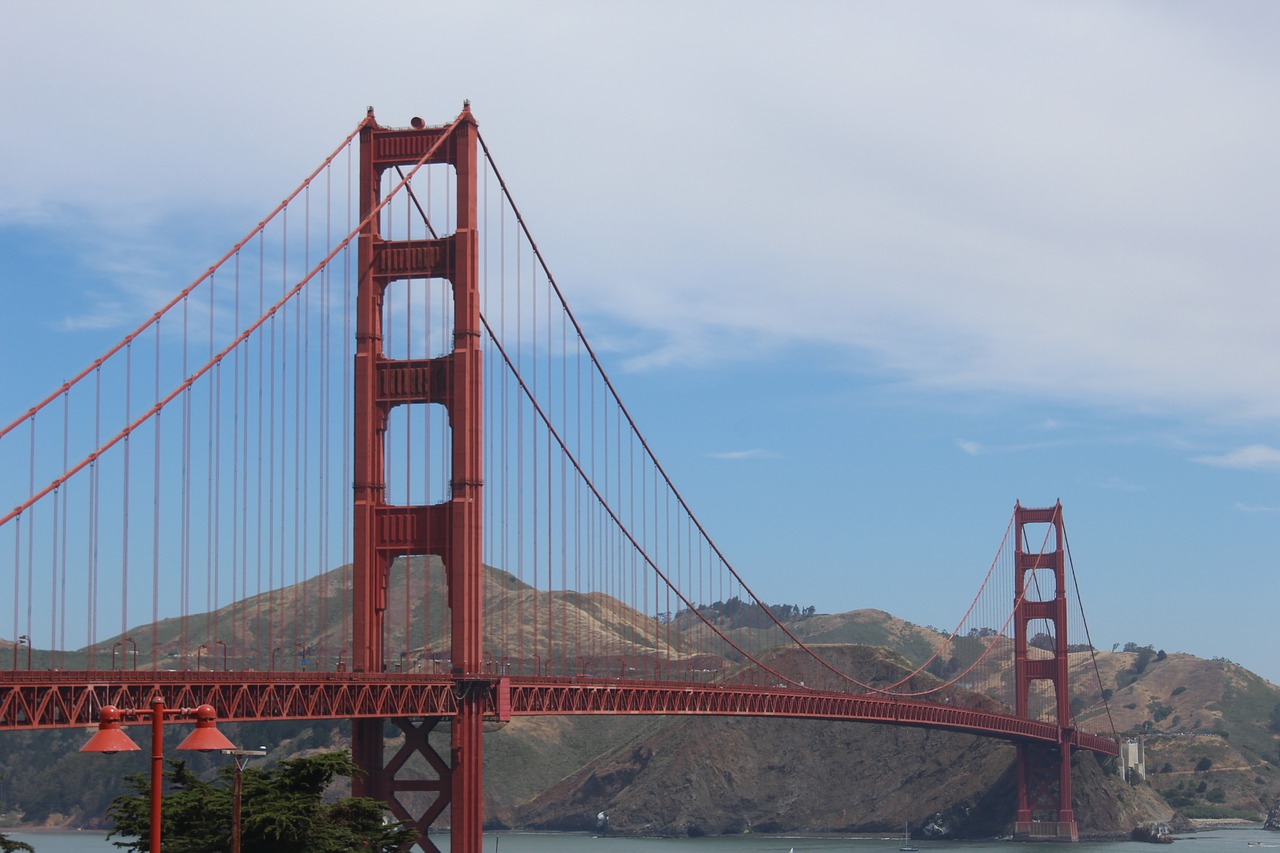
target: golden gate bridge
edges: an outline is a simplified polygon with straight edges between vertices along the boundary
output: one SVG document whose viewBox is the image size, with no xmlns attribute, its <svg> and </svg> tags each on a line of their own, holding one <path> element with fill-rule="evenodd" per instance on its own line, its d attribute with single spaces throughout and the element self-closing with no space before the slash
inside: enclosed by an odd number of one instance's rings
<svg viewBox="0 0 1280 853">
<path fill-rule="evenodd" d="M 14 639 L 12 667 L 0 673 L 0 730 L 79 727 L 210 705 L 219 721 L 350 719 L 353 756 L 366 773 L 354 786 L 417 828 L 423 850 L 436 850 L 427 833 L 448 809 L 453 851 L 481 849 L 483 724 L 523 715 L 580 714 L 748 715 L 930 727 L 1000 738 L 1017 744 L 1016 836 L 1076 839 L 1069 757 L 1077 749 L 1115 756 L 1115 736 L 1082 731 L 1069 690 L 1071 673 L 1087 670 L 1091 649 L 1078 601 L 1061 507 L 1016 507 L 972 602 L 927 660 L 887 680 L 862 671 L 826 646 L 809 644 L 751 590 L 687 505 L 626 408 L 544 259 L 467 106 L 450 125 L 383 127 L 369 114 L 341 144 L 245 238 L 125 338 L 0 432 L 0 555 L 11 600 L 0 621 Z M 922 537 L 921 579 L 947 562 Z M 441 756 L 427 738 L 437 728 L 448 730 L 451 748 Z M 384 738 L 387 720 L 405 736 L 393 754 Z M 427 779 L 408 771 L 411 759 L 430 768 Z"/>
</svg>

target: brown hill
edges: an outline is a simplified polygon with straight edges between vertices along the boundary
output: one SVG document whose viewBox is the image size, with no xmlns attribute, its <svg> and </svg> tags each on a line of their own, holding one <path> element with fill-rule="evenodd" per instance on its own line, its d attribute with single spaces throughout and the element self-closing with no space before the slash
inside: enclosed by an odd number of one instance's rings
<svg viewBox="0 0 1280 853">
<path fill-rule="evenodd" d="M 1188 654 L 1143 651 L 1099 653 L 1098 657 L 1104 687 L 1111 691 L 1109 710 L 1119 732 L 1143 739 L 1149 784 L 1179 811 L 1193 818 L 1235 818 L 1260 820 L 1280 795 L 1280 734 L 1274 723 L 1280 716 L 1280 689 L 1230 661 L 1201 659 Z M 1084 725 L 1091 725 L 1107 712 L 1098 706 L 1079 713 Z"/>
<path fill-rule="evenodd" d="M 1011 746 L 967 736 L 895 727 L 754 718 L 665 719 L 658 729 L 601 757 L 545 791 L 518 812 L 519 824 L 536 829 L 589 830 L 598 811 L 608 812 L 611 830 L 628 834 L 695 835 L 759 832 L 895 832 L 907 821 L 918 827 L 927 822 L 959 835 L 996 835 L 1012 820 L 1013 795 L 1007 777 L 1013 753 Z"/>
<path fill-rule="evenodd" d="M 893 832 L 905 822 L 948 835 L 1003 834 L 1012 818 L 1011 746 L 971 736 L 869 725 L 749 719 L 601 718 L 518 719 L 486 736 L 486 811 L 493 826 L 578 829 L 593 827 L 597 811 L 608 811 L 614 831 L 680 834 L 756 830 Z M 1079 727 L 1093 731 L 1116 730 L 1144 738 L 1149 782 L 1126 787 L 1113 764 L 1101 766 L 1091 756 L 1077 756 L 1074 767 L 1077 816 L 1084 832 L 1121 835 L 1142 821 L 1170 819 L 1176 807 L 1193 816 L 1259 816 L 1280 794 L 1280 736 L 1270 727 L 1280 698 L 1277 688 L 1230 663 L 1147 650 L 1071 655 L 1072 705 Z M 349 573 L 341 568 L 291 588 L 247 599 L 218 611 L 131 629 L 134 637 L 156 638 L 163 668 L 177 667 L 181 637 L 242 635 L 252 643 L 264 612 L 274 612 L 272 642 L 283 648 L 287 637 L 312 648 L 339 648 L 350 603 Z M 622 637 L 650 649 L 693 655 L 707 651 L 607 596 L 535 592 L 504 571 L 486 569 L 489 604 L 523 602 L 524 625 L 488 625 L 485 647 L 512 656 L 516 644 L 535 634 L 530 620 L 551 614 L 564 625 L 559 635 L 583 637 L 601 647 Z M 893 680 L 931 658 L 944 636 L 876 610 L 792 618 L 788 628 L 840 668 L 866 679 Z M 447 656 L 447 638 L 422 626 L 445 624 L 444 596 L 436 593 L 407 617 L 391 614 L 387 644 L 425 658 Z M 261 738 L 281 746 L 345 741 L 345 726 L 337 723 L 314 723 L 302 738 L 286 723 Z M 390 598 L 397 602 L 421 593 L 423 557 L 392 568 Z M 976 704 L 1007 694 L 1012 667 L 991 672 L 962 700 Z M 959 667 L 979 653 L 979 640 L 966 638 L 947 648 L 937 666 Z M 428 586 L 443 589 L 443 571 L 438 559 L 424 561 Z M 566 660 L 570 652 L 544 643 L 529 654 Z"/>
<path fill-rule="evenodd" d="M 726 834 L 746 831 L 804 833 L 894 833 L 906 822 L 930 837 L 979 837 L 1006 834 L 1012 825 L 1014 805 L 1013 745 L 970 735 L 869 724 L 766 719 L 666 718 L 654 728 L 606 753 L 538 795 L 517 811 L 516 824 L 530 829 L 591 830 L 600 811 L 607 812 L 611 831 L 627 834 L 686 835 Z M 1081 755 L 1072 768 L 1082 790 L 1077 798 L 1078 818 L 1085 833 L 1107 836 L 1124 835 L 1144 820 L 1169 820 L 1174 813 L 1149 790 L 1132 790 L 1090 755 Z M 903 657 L 887 650 L 853 646 L 831 646 L 821 649 L 831 661 L 885 678 L 907 675 Z M 917 688 L 936 680 L 922 673 L 913 677 Z M 990 699 L 970 694 L 968 703 L 992 706 Z"/>
<path fill-rule="evenodd" d="M 191 649 L 203 643 L 214 651 L 204 653 L 204 666 L 211 668 L 293 668 L 298 649 L 312 649 L 311 668 L 333 669 L 345 652 L 352 608 L 350 566 L 344 566 L 291 586 L 248 597 L 216 610 L 134 627 L 127 632 L 140 646 L 137 668 L 181 669 L 194 667 Z M 558 634 L 583 648 L 629 648 L 644 654 L 675 658 L 693 658 L 700 650 L 652 618 L 605 594 L 536 590 L 506 572 L 484 566 L 484 611 L 502 610 L 505 619 L 485 623 L 484 645 L 487 655 L 507 660 L 517 672 L 522 665 L 527 675 L 553 657 L 560 666 L 574 660 L 566 644 L 548 650 L 545 621 L 554 618 Z M 444 563 L 436 556 L 396 559 L 389 572 L 385 623 L 386 667 L 408 666 L 423 658 L 442 662 L 450 656 Z M 98 643 L 98 665 L 123 638 L 123 634 Z M 63 668 L 78 668 L 86 658 L 87 649 L 67 654 Z M 616 675 L 616 655 L 606 670 L 598 663 L 588 675 Z M 242 653 L 239 649 L 272 649 L 274 661 L 256 660 L 256 652 Z M 536 630 L 541 619 L 545 630 Z"/>
</svg>

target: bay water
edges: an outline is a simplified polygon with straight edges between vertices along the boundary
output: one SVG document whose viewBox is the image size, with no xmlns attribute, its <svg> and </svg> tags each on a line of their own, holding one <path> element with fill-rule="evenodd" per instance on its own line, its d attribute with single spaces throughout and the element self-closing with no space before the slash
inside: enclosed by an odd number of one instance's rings
<svg viewBox="0 0 1280 853">
<path fill-rule="evenodd" d="M 621 838 L 613 837 L 599 838 L 584 834 L 503 832 L 484 835 L 483 853 L 660 853 L 813 853 L 897 853 L 901 837 L 865 838 L 742 835 L 689 839 Z M 916 840 L 921 853 L 1109 853 L 1151 853 L 1160 848 L 1137 842 L 1084 842 L 1063 847 L 1042 842 L 982 841 L 961 842 Z M 1260 847 L 1280 849 L 1280 834 L 1254 827 L 1220 828 L 1175 837 L 1175 845 L 1184 853 L 1247 853 Z M 84 832 L 9 832 L 9 838 L 31 844 L 38 853 L 105 853 L 118 850 L 103 834 Z M 432 838 L 442 850 L 449 850 L 447 833 Z"/>
</svg>

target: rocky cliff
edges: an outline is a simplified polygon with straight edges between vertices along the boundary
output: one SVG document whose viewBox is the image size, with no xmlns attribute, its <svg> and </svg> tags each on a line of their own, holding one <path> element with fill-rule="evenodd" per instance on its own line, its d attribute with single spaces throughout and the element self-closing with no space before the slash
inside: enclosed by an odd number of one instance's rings
<svg viewBox="0 0 1280 853">
<path fill-rule="evenodd" d="M 613 750 L 543 791 L 514 814 L 513 823 L 529 829 L 591 831 L 601 810 L 609 814 L 609 830 L 622 834 L 677 836 L 734 834 L 746 831 L 798 833 L 897 833 L 908 823 L 918 837 L 963 838 L 1001 836 L 1011 830 L 1015 797 L 1014 748 L 1003 742 L 962 734 L 867 724 L 762 719 L 670 718 L 655 730 Z M 1077 819 L 1085 836 L 1125 838 L 1142 821 L 1173 819 L 1174 812 L 1147 786 L 1130 787 L 1090 755 L 1080 754 L 1073 763 Z"/>
</svg>

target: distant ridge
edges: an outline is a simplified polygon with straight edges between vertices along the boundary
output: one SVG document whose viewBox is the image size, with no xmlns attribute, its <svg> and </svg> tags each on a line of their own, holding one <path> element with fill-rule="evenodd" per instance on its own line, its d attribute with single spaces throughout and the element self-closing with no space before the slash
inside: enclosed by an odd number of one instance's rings
<svg viewBox="0 0 1280 853">
<path fill-rule="evenodd" d="M 584 717 L 580 718 L 520 718 L 486 735 L 486 813 L 491 827 L 591 830 L 599 810 L 609 811 L 612 832 L 678 835 L 752 831 L 898 833 L 905 820 L 943 837 L 1004 835 L 1012 818 L 1011 746 L 966 735 L 869 725 L 757 719 Z M 1233 663 L 1144 648 L 1070 655 L 1075 721 L 1084 730 L 1106 731 L 1109 716 L 1120 733 L 1144 738 L 1148 783 L 1125 784 L 1115 768 L 1078 755 L 1073 762 L 1077 817 L 1086 836 L 1122 837 L 1141 821 L 1178 822 L 1178 815 L 1260 820 L 1280 795 L 1280 689 Z M 310 649 L 310 665 L 331 668 L 339 662 L 350 599 L 350 567 L 341 567 L 295 585 L 185 619 L 188 645 L 242 630 L 252 643 L 262 623 L 272 623 L 281 669 L 299 666 L 294 647 Z M 945 639 L 942 633 L 869 608 L 837 614 L 792 615 L 787 627 L 838 665 L 886 680 L 900 678 L 929 660 Z M 39 822 L 60 811 L 71 824 L 101 825 L 103 808 L 119 788 L 118 771 L 75 753 L 65 732 L 14 733 L 0 757 L 3 778 L 45 779 L 56 762 L 56 777 L 86 780 L 77 790 L 9 791 L 5 805 L 15 815 L 28 809 Z M 553 613 L 574 623 L 575 635 L 601 642 L 640 629 L 644 642 L 661 648 L 670 633 L 609 596 L 552 592 Z M 273 759 L 347 742 L 344 723 L 242 725 L 258 741 L 273 744 Z M 178 658 L 184 620 L 168 619 L 127 631 L 141 645 L 138 667 L 150 665 L 149 638 L 157 637 L 162 669 L 193 665 Z M 524 599 L 529 620 L 535 594 L 545 615 L 547 596 L 500 569 L 486 568 L 488 594 Z M 410 646 L 404 662 L 447 658 L 448 638 L 437 632 Z M 409 635 L 422 637 L 422 612 L 444 626 L 445 596 L 436 592 L 409 618 Z M 532 626 L 486 625 L 486 647 L 499 654 Z M 424 560 L 432 589 L 444 589 L 440 560 L 415 556 L 407 565 L 419 596 Z M 1012 672 L 998 672 L 963 701 L 990 706 Z M 404 601 L 406 565 L 398 560 L 390 575 L 390 601 Z M 389 611 L 388 647 L 403 651 L 405 620 Z M 49 666 L 47 650 L 33 649 L 33 668 Z M 120 637 L 98 644 L 99 665 Z M 921 671 L 914 686 L 937 684 L 935 676 Z M 1099 678 L 1110 702 L 1095 701 Z M 86 651 L 64 655 L 69 669 Z M 205 658 L 202 665 L 221 669 L 221 658 Z M 944 654 L 966 655 L 962 642 Z"/>
</svg>

